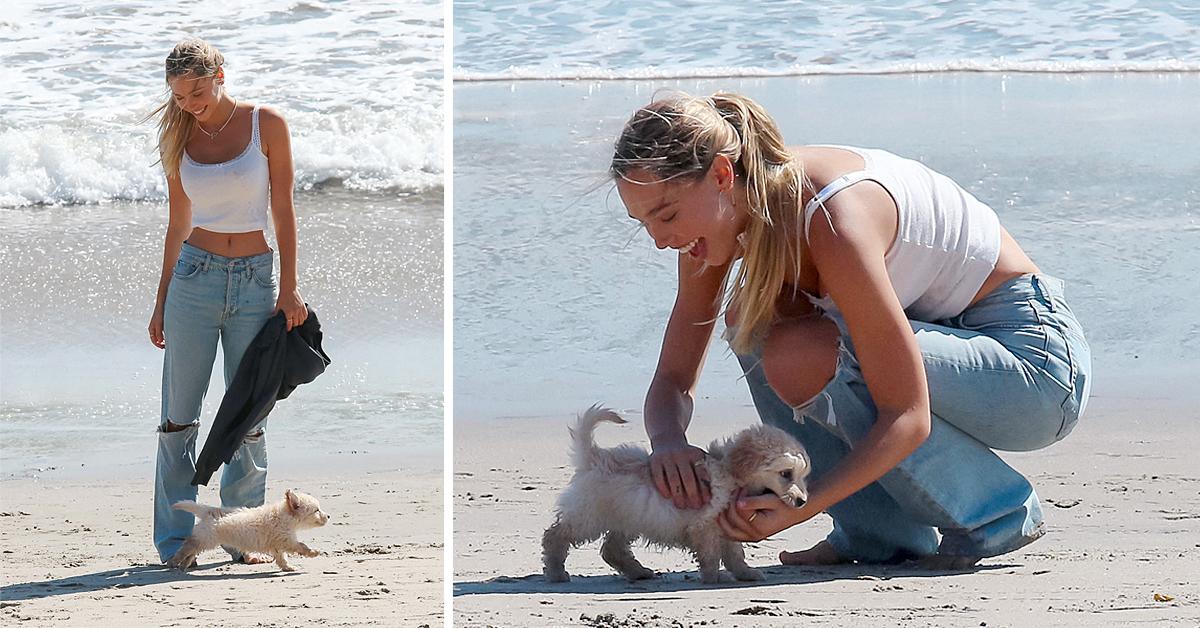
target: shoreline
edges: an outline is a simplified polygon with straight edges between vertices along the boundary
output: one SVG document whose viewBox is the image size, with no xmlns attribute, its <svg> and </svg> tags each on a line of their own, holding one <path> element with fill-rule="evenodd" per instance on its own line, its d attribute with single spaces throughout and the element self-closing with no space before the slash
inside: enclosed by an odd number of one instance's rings
<svg viewBox="0 0 1200 628">
<path fill-rule="evenodd" d="M 436 185 L 425 188 L 396 188 L 362 189 L 348 188 L 343 185 L 344 179 L 335 177 L 297 188 L 294 192 L 297 199 L 319 196 L 332 197 L 360 197 L 365 200 L 396 200 L 413 201 L 424 204 L 441 205 L 444 197 L 444 185 Z M 22 205 L 0 204 L 0 210 L 18 211 L 78 207 L 91 207 L 127 204 L 135 207 L 151 205 L 166 207 L 168 200 L 165 196 L 161 198 L 126 198 L 116 197 L 74 202 L 51 202 L 41 201 Z"/>
<path fill-rule="evenodd" d="M 986 67 L 925 68 L 903 67 L 892 69 L 855 69 L 851 68 L 823 69 L 818 67 L 776 71 L 749 69 L 740 72 L 733 68 L 713 68 L 709 71 L 701 70 L 657 74 L 649 73 L 639 74 L 607 75 L 600 73 L 569 75 L 521 76 L 491 75 L 487 73 L 468 74 L 451 79 L 456 87 L 481 83 L 554 81 L 566 83 L 575 82 L 628 82 L 691 80 L 722 80 L 784 79 L 814 77 L 885 77 L 909 75 L 1044 75 L 1048 76 L 1150 74 L 1200 74 L 1200 66 L 1187 66 L 1180 62 L 1167 62 L 1159 67 L 1086 68 L 1072 69 L 1046 69 L 1042 67 L 1024 68 L 1013 66 L 1000 68 Z"/>
</svg>

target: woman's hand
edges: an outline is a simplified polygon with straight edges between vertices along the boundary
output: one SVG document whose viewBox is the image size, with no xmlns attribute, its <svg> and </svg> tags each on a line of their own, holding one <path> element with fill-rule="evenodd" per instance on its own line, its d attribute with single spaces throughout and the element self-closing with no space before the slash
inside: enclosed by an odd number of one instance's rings
<svg viewBox="0 0 1200 628">
<path fill-rule="evenodd" d="M 164 311 L 162 306 L 156 306 L 153 313 L 148 326 L 148 330 L 151 342 L 160 349 L 164 349 L 166 344 L 164 332 Z"/>
<path fill-rule="evenodd" d="M 749 497 L 744 496 L 744 489 L 739 489 L 730 505 L 718 515 L 717 522 L 723 533 L 729 539 L 741 542 L 756 542 L 767 538 L 785 529 L 808 520 L 820 512 L 810 507 L 811 501 L 798 508 L 790 506 L 774 494 Z"/>
<path fill-rule="evenodd" d="M 284 312 L 287 320 L 287 331 L 288 331 L 303 324 L 307 318 L 308 311 L 297 287 L 289 291 L 281 290 L 276 305 L 275 312 Z"/>
<path fill-rule="evenodd" d="M 698 509 L 707 504 L 711 498 L 709 484 L 710 479 L 704 462 L 707 455 L 703 449 L 689 445 L 684 441 L 678 444 L 656 447 L 650 457 L 650 469 L 656 488 L 663 497 L 671 500 L 678 509 Z"/>
</svg>

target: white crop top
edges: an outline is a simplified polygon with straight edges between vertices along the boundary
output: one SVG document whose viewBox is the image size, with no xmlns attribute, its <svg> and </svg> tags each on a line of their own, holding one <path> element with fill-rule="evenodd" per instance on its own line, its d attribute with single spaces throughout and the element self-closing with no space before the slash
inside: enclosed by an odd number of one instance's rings
<svg viewBox="0 0 1200 628">
<path fill-rule="evenodd" d="M 895 241 L 885 256 L 885 268 L 908 319 L 932 322 L 957 316 L 966 308 L 995 267 L 1000 252 L 1001 228 L 995 212 L 951 180 L 916 161 L 903 158 L 883 150 L 835 146 L 859 154 L 865 161 L 864 170 L 843 175 L 826 186 L 805 206 L 804 225 L 806 240 L 813 214 L 819 208 L 828 215 L 823 203 L 845 188 L 864 180 L 875 181 L 891 195 L 897 207 L 898 221 Z M 819 305 L 828 310 L 833 302 L 827 298 Z"/>
<path fill-rule="evenodd" d="M 250 142 L 241 154 L 226 162 L 211 164 L 196 163 L 184 150 L 179 169 L 182 187 L 192 203 L 192 226 L 223 233 L 239 233 L 267 229 L 270 183 L 268 161 L 261 148 L 259 125 L 259 110 L 256 106 L 252 113 L 252 134 Z"/>
</svg>

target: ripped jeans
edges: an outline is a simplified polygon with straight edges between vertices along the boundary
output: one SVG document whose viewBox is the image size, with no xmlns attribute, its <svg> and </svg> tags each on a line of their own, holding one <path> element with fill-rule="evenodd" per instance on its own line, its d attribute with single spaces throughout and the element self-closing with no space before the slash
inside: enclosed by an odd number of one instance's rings
<svg viewBox="0 0 1200 628">
<path fill-rule="evenodd" d="M 272 271 L 273 253 L 235 258 L 218 256 L 184 243 L 170 281 L 164 309 L 164 332 L 166 339 L 162 384 L 162 408 L 155 479 L 153 541 L 163 562 L 174 555 L 192 530 L 194 515 L 170 507 L 179 500 L 195 500 L 199 491 L 191 482 L 195 469 L 195 451 L 201 411 L 219 341 L 224 355 L 224 381 L 228 387 L 249 344 L 274 311 L 277 290 Z M 261 425 L 254 428 L 222 472 L 220 491 L 222 507 L 250 507 L 264 504 L 267 462 L 265 436 Z M 178 431 L 166 431 L 168 422 L 187 427 Z M 227 547 L 236 560 L 241 555 Z"/>
<path fill-rule="evenodd" d="M 1067 436 L 1084 410 L 1090 386 L 1091 356 L 1080 326 L 1064 299 L 1061 280 L 1041 274 L 1022 276 L 1006 282 L 956 317 L 934 323 L 910 321 L 922 354 L 930 398 L 932 430 L 927 440 L 891 472 L 827 510 L 835 524 L 827 540 L 842 559 L 877 563 L 935 554 L 981 558 L 1004 554 L 1030 543 L 1044 533 L 1043 516 L 1036 492 L 1027 479 L 999 458 L 992 450 L 1028 451 L 1045 447 Z M 756 355 L 738 355 L 761 420 L 792 433 L 806 446 L 812 461 L 814 479 L 834 466 L 873 427 L 877 413 L 857 362 L 845 325 L 834 309 L 826 312 L 842 331 L 835 376 L 816 397 L 794 408 L 782 401 L 768 385 Z"/>
</svg>

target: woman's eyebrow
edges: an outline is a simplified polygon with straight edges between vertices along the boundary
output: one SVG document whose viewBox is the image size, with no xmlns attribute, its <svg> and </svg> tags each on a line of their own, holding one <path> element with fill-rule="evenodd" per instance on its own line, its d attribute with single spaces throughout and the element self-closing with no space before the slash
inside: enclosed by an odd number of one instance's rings
<svg viewBox="0 0 1200 628">
<path fill-rule="evenodd" d="M 660 202 L 646 214 L 646 218 L 648 219 L 652 217 L 657 213 L 664 209 L 672 201 L 665 199 Z M 640 222 L 642 220 L 635 217 L 631 214 L 629 214 L 629 217 Z"/>
</svg>

